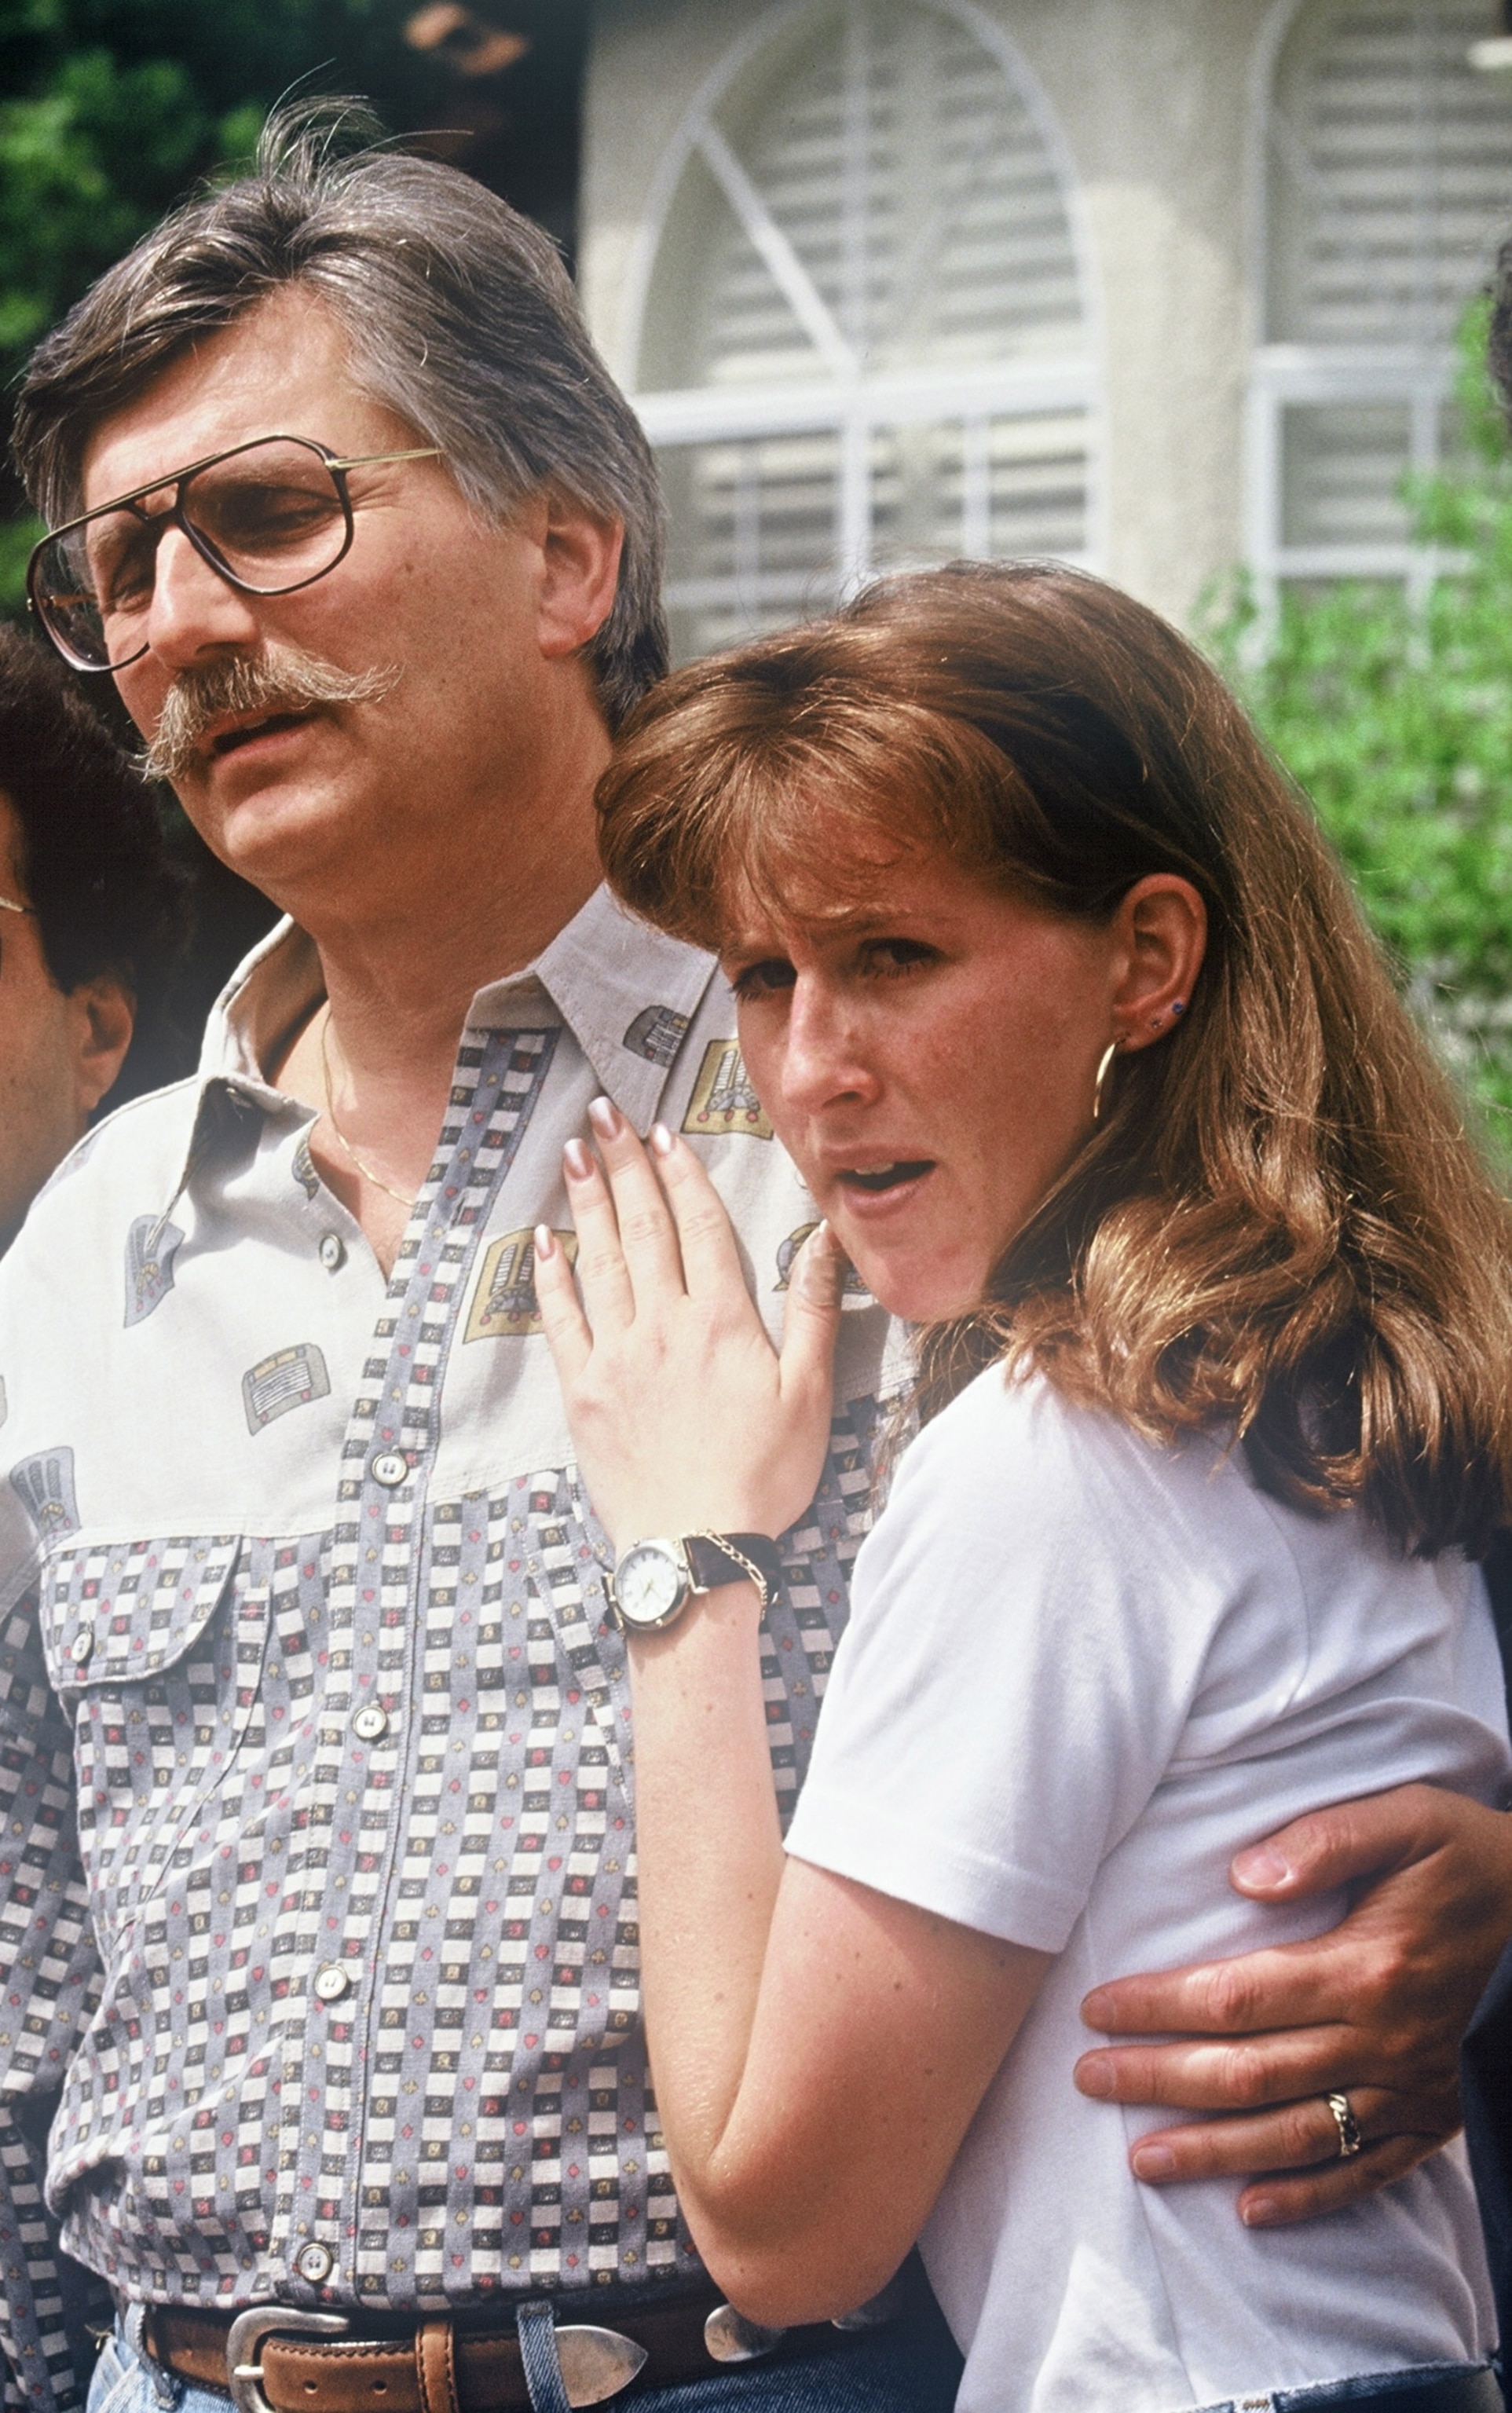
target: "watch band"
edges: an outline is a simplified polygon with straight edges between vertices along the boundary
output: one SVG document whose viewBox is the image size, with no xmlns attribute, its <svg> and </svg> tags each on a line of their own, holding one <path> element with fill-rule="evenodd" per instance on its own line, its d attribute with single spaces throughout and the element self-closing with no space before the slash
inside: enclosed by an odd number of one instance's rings
<svg viewBox="0 0 1512 2413">
<path fill-rule="evenodd" d="M 763 1612 L 780 1589 L 782 1575 L 781 1561 L 776 1543 L 766 1535 L 742 1532 L 726 1534 L 700 1532 L 681 1537 L 696 1591 L 704 1591 L 734 1581 L 753 1580 L 761 1595 L 761 1606 Z"/>
</svg>

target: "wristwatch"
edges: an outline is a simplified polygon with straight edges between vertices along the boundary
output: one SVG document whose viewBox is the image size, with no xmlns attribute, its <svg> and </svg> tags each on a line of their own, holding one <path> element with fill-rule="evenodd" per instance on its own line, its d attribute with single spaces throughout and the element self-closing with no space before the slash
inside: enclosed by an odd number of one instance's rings
<svg viewBox="0 0 1512 2413">
<path fill-rule="evenodd" d="M 763 1613 L 781 1583 L 781 1563 L 775 1541 L 763 1534 L 700 1532 L 675 1539 L 654 1537 L 638 1540 L 620 1555 L 608 1587 L 610 1613 L 618 1629 L 625 1634 L 665 1630 L 681 1616 L 692 1599 L 720 1586 L 746 1579 L 756 1583 Z"/>
</svg>

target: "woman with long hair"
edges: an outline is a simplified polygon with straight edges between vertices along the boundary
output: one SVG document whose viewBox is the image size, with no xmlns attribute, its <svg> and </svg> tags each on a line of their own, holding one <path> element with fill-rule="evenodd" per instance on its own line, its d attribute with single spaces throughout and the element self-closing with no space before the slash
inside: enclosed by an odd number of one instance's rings
<svg viewBox="0 0 1512 2413">
<path fill-rule="evenodd" d="M 703 2256 L 740 2313 L 768 2326 L 838 2317 L 882 2289 L 915 2238 L 965 2356 L 968 2413 L 1377 2403 L 1398 2413 L 1488 2413 L 1499 2405 L 1483 2247 L 1459 2147 L 1313 2228 L 1245 2228 L 1217 2181 L 1150 2194 L 1131 2174 L 1132 2117 L 1073 2093 L 1082 1997 L 1115 1970 L 1229 1954 L 1328 1924 L 1334 1906 L 1257 1911 L 1226 1882 L 1232 1854 L 1306 1809 L 1415 1779 L 1499 1799 L 1510 1768 L 1494 1639 L 1476 1557 L 1507 1518 L 1512 1483 L 1512 1253 L 1507 1215 L 1312 822 L 1211 669 L 1156 615 L 1097 581 L 1056 567 L 964 568 L 884 583 L 833 617 L 679 673 L 640 708 L 600 793 L 609 878 L 633 910 L 718 951 L 735 989 L 745 1066 L 822 1219 L 793 1270 L 781 1355 L 766 1341 L 721 1207 L 688 1144 L 659 1127 L 645 1150 L 606 1101 L 567 1159 L 582 1295 L 552 1234 L 538 1234 L 538 1291 L 589 1493 L 615 1552 L 615 1613 L 631 1639 L 645 1992 L 659 2104 L 680 2195 Z M 764 1734 L 759 1614 L 823 1457 L 844 1266 L 916 1333 L 912 1438 L 900 1427 L 784 1856 Z M 1342 2154 L 1370 2137 L 1366 2095 L 1327 2098 Z"/>
</svg>

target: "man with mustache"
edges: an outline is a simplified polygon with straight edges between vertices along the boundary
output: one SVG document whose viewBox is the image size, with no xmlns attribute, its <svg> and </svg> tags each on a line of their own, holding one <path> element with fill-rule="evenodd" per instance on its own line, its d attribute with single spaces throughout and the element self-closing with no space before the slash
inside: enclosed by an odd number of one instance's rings
<svg viewBox="0 0 1512 2413">
<path fill-rule="evenodd" d="M 2 2302 L 15 2394 L 70 2403 L 81 2267 L 110 2285 L 119 2316 L 96 2405 L 318 2413 L 451 2413 L 609 2402 L 632 2382 L 647 2413 L 753 2405 L 945 2407 L 959 2365 L 911 2284 L 846 2328 L 763 2333 L 713 2297 L 678 2212 L 655 2110 L 636 1990 L 629 1691 L 592 1512 L 577 1486 L 530 1283 L 532 1225 L 566 1225 L 560 1152 L 589 1118 L 668 1119 L 703 1143 L 773 1319 L 811 1210 L 744 1082 L 726 995 L 707 958 L 623 920 L 600 889 L 591 798 L 615 727 L 663 666 L 659 501 L 645 439 L 591 349 L 545 239 L 459 174 L 386 152 L 344 156 L 319 114 L 273 128 L 256 175 L 191 204 L 107 274 L 34 360 L 18 413 L 18 457 L 50 526 L 30 585 L 44 628 L 82 671 L 110 675 L 207 841 L 291 916 L 237 974 L 211 1022 L 200 1078 L 111 1126 L 36 1221 L 0 1287 L 0 1362 L 11 1399 L 0 1571 L 7 1625 L 0 2170 L 10 2192 Z M 1261 2219 L 1318 2208 L 1407 2168 L 1453 2124 L 1453 2044 L 1512 1917 L 1500 1821 L 1416 1793 L 1295 1834 L 1254 1888 L 1281 1899 L 1404 1862 L 1329 1943 L 1251 1963 L 1229 2024 L 1269 2031 L 1235 2076 L 1196 2042 L 1159 2066 L 1166 2100 L 1279 2108 L 1172 2132 L 1175 2175 L 1295 2168 L 1249 2196 Z M 786 1538 L 768 1606 L 767 1701 L 778 1783 L 791 1797 L 804 1765 L 863 1517 L 883 1335 L 862 1297 L 844 1317 L 833 1456 L 810 1516 Z M 1147 2025 L 1216 2026 L 1212 1973 L 1136 1992 Z M 695 1580 L 732 1563 L 710 1537 L 693 1537 Z M 1128 2091 L 1119 2059 L 1092 2065 L 1089 2092 Z"/>
</svg>

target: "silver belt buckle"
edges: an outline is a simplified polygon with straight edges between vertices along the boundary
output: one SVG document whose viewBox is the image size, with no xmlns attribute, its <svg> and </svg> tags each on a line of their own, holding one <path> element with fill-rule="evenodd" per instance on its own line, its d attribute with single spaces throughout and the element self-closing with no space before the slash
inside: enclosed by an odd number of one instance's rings
<svg viewBox="0 0 1512 2413">
<path fill-rule="evenodd" d="M 788 2333 L 785 2328 L 762 2325 L 740 2314 L 732 2304 L 725 2302 L 715 2307 L 704 2322 L 704 2344 L 709 2356 L 719 2362 L 739 2363 L 762 2359 L 773 2352 Z M 861 2332 L 886 2325 L 904 2310 L 908 2291 L 901 2271 L 869 2301 L 833 2320 L 831 2326 L 841 2332 Z"/>
<path fill-rule="evenodd" d="M 569 2405 L 575 2409 L 604 2403 L 629 2386 L 648 2360 L 647 2348 L 620 2332 L 592 2324 L 570 2324 L 554 2329 L 558 2363 Z"/>
<path fill-rule="evenodd" d="M 715 2307 L 705 2320 L 704 2332 L 705 2348 L 712 2359 L 722 2363 L 740 2363 L 760 2359 L 773 2352 L 787 2333 L 785 2328 L 765 2326 L 749 2319 L 726 2302 Z"/>
<path fill-rule="evenodd" d="M 351 2327 L 348 2315 L 319 2312 L 275 2303 L 259 2304 L 239 2315 L 231 2324 L 227 2339 L 228 2386 L 238 2413 L 275 2413 L 261 2389 L 262 2370 L 256 2352 L 269 2334 L 314 2334 L 330 2336 L 346 2335 Z"/>
</svg>

